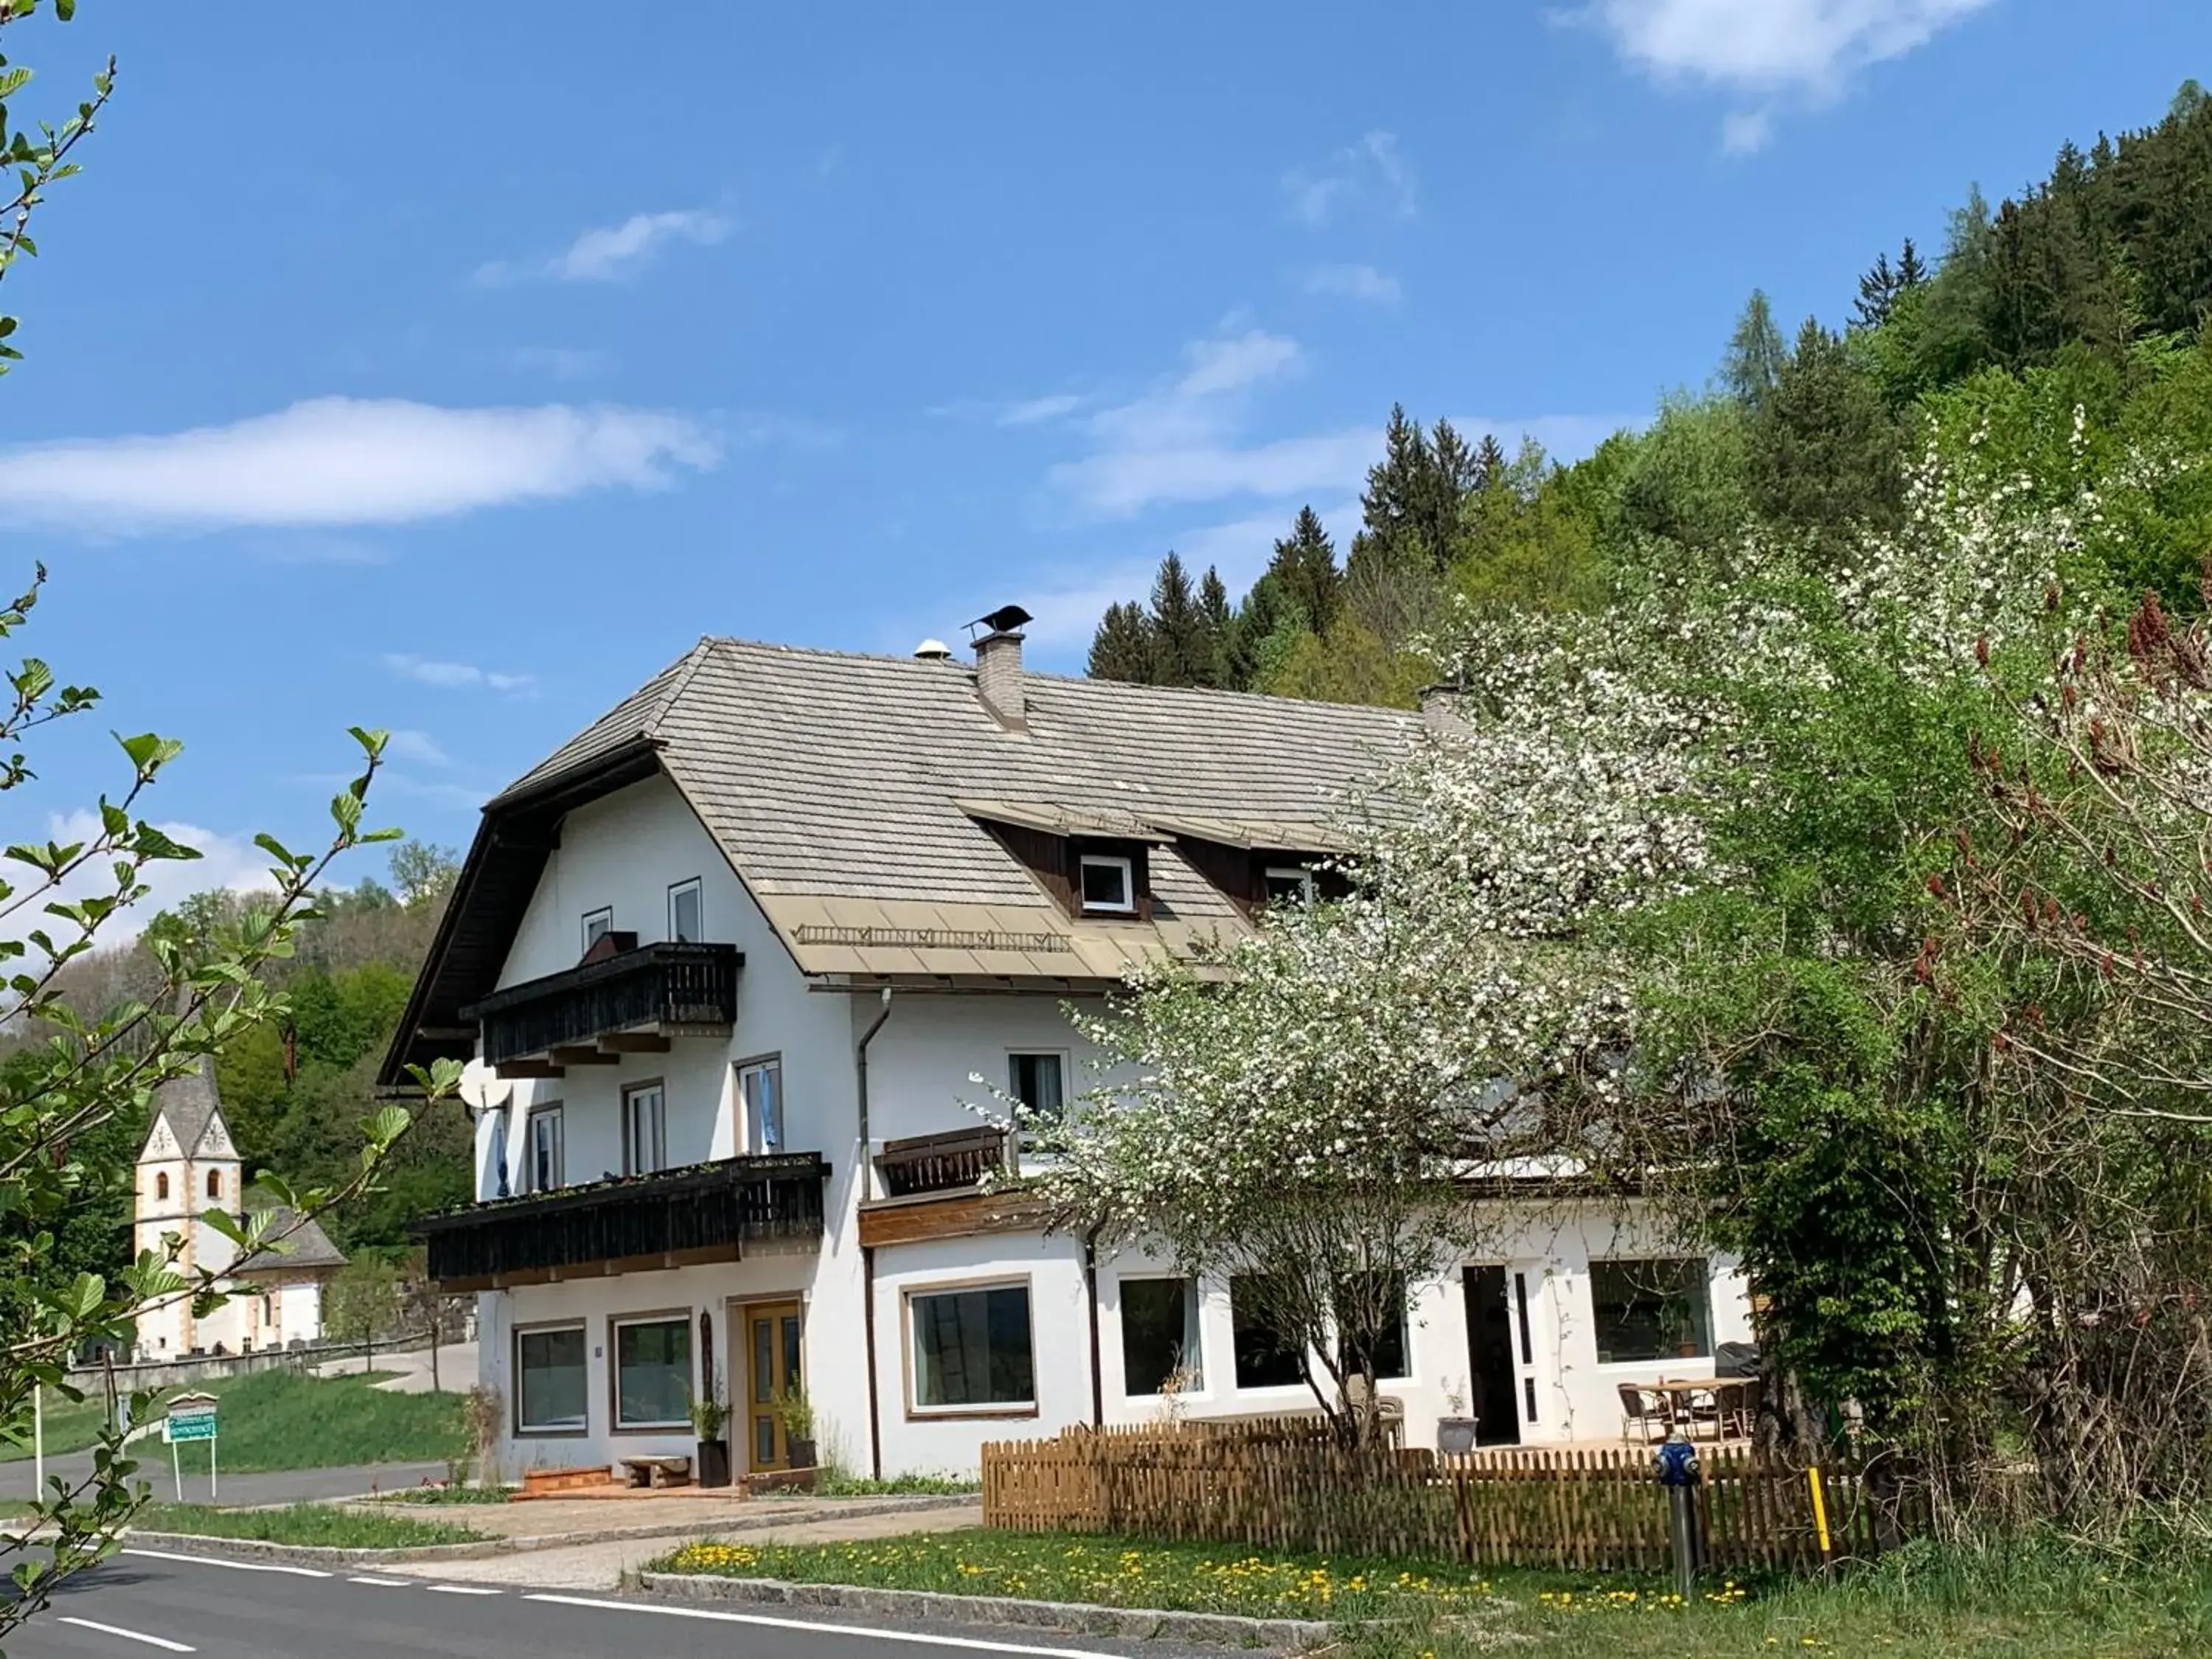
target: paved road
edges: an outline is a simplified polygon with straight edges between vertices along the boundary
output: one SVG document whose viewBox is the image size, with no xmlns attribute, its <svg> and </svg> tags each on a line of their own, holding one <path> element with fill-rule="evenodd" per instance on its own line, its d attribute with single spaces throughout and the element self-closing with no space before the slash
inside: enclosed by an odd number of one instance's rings
<svg viewBox="0 0 2212 1659">
<path fill-rule="evenodd" d="M 258 1474 L 220 1474 L 220 1496 L 226 1507 L 278 1504 L 341 1497 L 416 1486 L 426 1479 L 444 1480 L 447 1467 L 442 1462 L 416 1462 Z M 156 1441 L 134 1448 L 139 1469 L 133 1478 L 150 1484 L 156 1501 L 173 1501 L 176 1495 L 167 1450 Z M 195 1445 L 184 1449 L 184 1494 L 186 1502 L 204 1503 L 209 1500 L 205 1450 Z M 0 1462 L 0 1499 L 31 1497 L 37 1492 L 32 1462 Z M 90 1454 L 79 1453 L 46 1459 L 48 1480 L 59 1474 L 75 1484 L 90 1475 Z"/>
<path fill-rule="evenodd" d="M 104 1567 L 71 1579 L 46 1612 L 9 1641 L 11 1659 L 155 1659 L 177 1652 L 235 1659 L 384 1659 L 385 1656 L 438 1654 L 460 1659 L 596 1659 L 649 1653 L 656 1659 L 895 1659 L 900 1653 L 1032 1655 L 1046 1659 L 1190 1659 L 1191 1650 L 1174 1644 L 901 1622 L 891 1629 L 826 1612 L 750 1612 L 653 1602 L 639 1598 L 428 1581 L 381 1575 L 161 1556 L 127 1548 Z"/>
</svg>

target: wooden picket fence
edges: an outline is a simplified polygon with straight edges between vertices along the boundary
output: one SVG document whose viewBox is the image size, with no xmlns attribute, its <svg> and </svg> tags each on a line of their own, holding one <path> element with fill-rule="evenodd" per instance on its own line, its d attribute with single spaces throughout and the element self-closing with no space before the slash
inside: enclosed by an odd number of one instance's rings
<svg viewBox="0 0 2212 1659">
<path fill-rule="evenodd" d="M 1649 1449 L 1528 1449 L 1445 1458 L 1425 1450 L 1347 1450 L 1314 1432 L 1276 1425 L 1187 1425 L 986 1444 L 981 1460 L 985 1524 L 1013 1530 L 1107 1533 L 1291 1549 L 1593 1571 L 1664 1569 L 1671 1560 L 1667 1494 L 1655 1482 Z M 1697 1490 L 1707 1568 L 1717 1571 L 1799 1568 L 1878 1553 L 1881 1541 L 1918 1531 L 1908 1505 L 1892 1502 L 1886 1524 L 1878 1525 L 1863 1471 L 1849 1466 L 1823 1465 L 1820 1473 L 1830 1537 L 1824 1558 L 1807 1473 L 1739 1448 L 1700 1448 L 1703 1481 Z"/>
</svg>

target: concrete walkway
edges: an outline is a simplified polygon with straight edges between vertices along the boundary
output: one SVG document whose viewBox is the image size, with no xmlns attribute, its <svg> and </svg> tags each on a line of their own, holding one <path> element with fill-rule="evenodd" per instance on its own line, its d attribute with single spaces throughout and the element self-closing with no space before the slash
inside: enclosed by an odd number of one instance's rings
<svg viewBox="0 0 2212 1659">
<path fill-rule="evenodd" d="M 667 1553 L 681 1543 L 703 1538 L 747 1543 L 838 1543 L 981 1526 L 981 1500 L 975 1504 L 921 1511 L 873 1512 L 857 1510 L 823 1518 L 813 1505 L 793 1505 L 817 1517 L 739 1530 L 713 1530 L 715 1512 L 694 1501 L 683 1506 L 699 1526 L 658 1537 L 616 1539 L 475 1559 L 398 1564 L 378 1568 L 379 1572 L 449 1581 L 600 1591 L 615 1589 L 624 1574 Z M 489 1522 L 513 1511 L 548 1510 L 566 1507 L 589 1510 L 604 1525 L 610 1505 L 586 1502 L 565 1506 L 550 1500 L 517 1505 L 441 1510 L 436 1512 L 483 1531 L 512 1531 Z M 565 1519 L 562 1526 L 532 1524 L 532 1531 L 568 1530 Z M 758 1512 L 781 1500 L 762 1500 Z"/>
<path fill-rule="evenodd" d="M 366 1368 L 360 1351 L 318 1364 L 316 1375 L 325 1377 L 360 1375 L 363 1370 L 397 1373 L 375 1385 L 380 1390 L 409 1394 L 432 1393 L 431 1359 L 429 1349 L 388 1350 L 379 1347 L 369 1355 Z M 478 1346 L 474 1341 L 441 1344 L 437 1352 L 437 1392 L 463 1394 L 476 1385 L 478 1374 Z"/>
</svg>

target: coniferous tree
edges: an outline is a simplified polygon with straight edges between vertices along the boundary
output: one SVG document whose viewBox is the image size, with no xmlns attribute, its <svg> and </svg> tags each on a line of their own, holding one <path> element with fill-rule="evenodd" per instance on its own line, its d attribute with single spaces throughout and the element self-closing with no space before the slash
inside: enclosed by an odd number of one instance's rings
<svg viewBox="0 0 2212 1659">
<path fill-rule="evenodd" d="M 1903 293 L 1921 286 L 1929 277 L 1927 268 L 1918 254 L 1913 239 L 1907 237 L 1904 240 L 1895 273 L 1895 293 Z"/>
<path fill-rule="evenodd" d="M 1887 319 L 1900 285 L 1898 273 L 1885 252 L 1879 253 L 1875 264 L 1860 276 L 1858 298 L 1855 303 L 1855 323 L 1861 328 L 1876 328 Z"/>
<path fill-rule="evenodd" d="M 1198 607 L 1203 627 L 1206 650 L 1205 677 L 1190 681 L 1194 684 L 1220 687 L 1229 684 L 1229 669 L 1235 622 L 1227 592 L 1216 568 L 1209 566 L 1199 586 Z"/>
<path fill-rule="evenodd" d="M 1486 432 L 1477 449 L 1475 474 L 1471 493 L 1480 495 L 1493 480 L 1504 477 L 1511 464 L 1494 433 Z"/>
<path fill-rule="evenodd" d="M 1149 623 L 1143 608 L 1134 602 L 1110 604 L 1103 616 L 1091 646 L 1087 667 L 1090 678 L 1136 684 L 1151 684 L 1155 656 Z"/>
<path fill-rule="evenodd" d="M 1763 290 L 1754 289 L 1730 337 L 1720 374 L 1723 386 L 1745 408 L 1757 410 L 1774 388 L 1788 356 L 1788 349 L 1772 315 L 1771 305 Z"/>
<path fill-rule="evenodd" d="M 1182 687 L 1212 684 L 1216 672 L 1211 637 L 1199 599 L 1179 555 L 1171 550 L 1164 560 L 1156 578 L 1147 620 L 1152 650 L 1151 684 Z"/>
<path fill-rule="evenodd" d="M 1837 537 L 1860 525 L 1891 526 L 1898 520 L 1903 501 L 1902 444 L 1899 428 L 1872 377 L 1860 370 L 1844 339 L 1808 318 L 1771 393 L 1752 416 L 1748 441 L 1753 502 L 1762 515 L 1772 520 Z"/>
<path fill-rule="evenodd" d="M 1288 538 L 1276 541 L 1268 570 L 1285 595 L 1297 605 L 1307 626 L 1317 633 L 1325 632 L 1336 616 L 1340 603 L 1342 574 L 1337 564 L 1334 545 L 1315 511 L 1308 505 L 1300 509 Z"/>
</svg>

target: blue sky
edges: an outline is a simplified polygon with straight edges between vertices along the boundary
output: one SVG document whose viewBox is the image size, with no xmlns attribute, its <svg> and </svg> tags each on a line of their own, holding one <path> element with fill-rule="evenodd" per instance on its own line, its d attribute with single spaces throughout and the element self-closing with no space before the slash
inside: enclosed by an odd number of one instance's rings
<svg viewBox="0 0 2212 1659">
<path fill-rule="evenodd" d="M 108 694 L 102 726 L 166 731 L 189 743 L 155 809 L 210 848 L 198 884 L 247 870 L 253 830 L 313 834 L 354 721 L 398 732 L 380 817 L 459 844 L 482 798 L 705 633 L 896 651 L 1012 598 L 1038 611 L 1032 659 L 1073 671 L 1105 599 L 1139 593 L 1169 546 L 1243 587 L 1302 501 L 1346 526 L 1389 404 L 1577 452 L 1708 372 L 1745 294 L 1764 285 L 1784 317 L 1844 315 L 1858 270 L 1908 234 L 1931 249 L 1970 181 L 1997 196 L 2043 173 L 2060 141 L 2154 120 L 2185 76 L 2212 76 L 2212 8 L 2194 0 L 1614 0 L 1546 4 L 1018 6 L 492 3 L 395 11 L 250 0 L 192 7 L 88 0 L 75 24 L 11 28 L 10 48 L 42 70 L 18 113 L 70 100 L 104 51 L 123 60 L 116 102 L 5 288 L 29 359 L 0 386 L 0 516 L 15 564 L 52 568 L 34 648 Z M 44 781 L 10 800 L 14 840 L 112 781 L 98 732 L 82 728 L 40 755 Z"/>
</svg>

